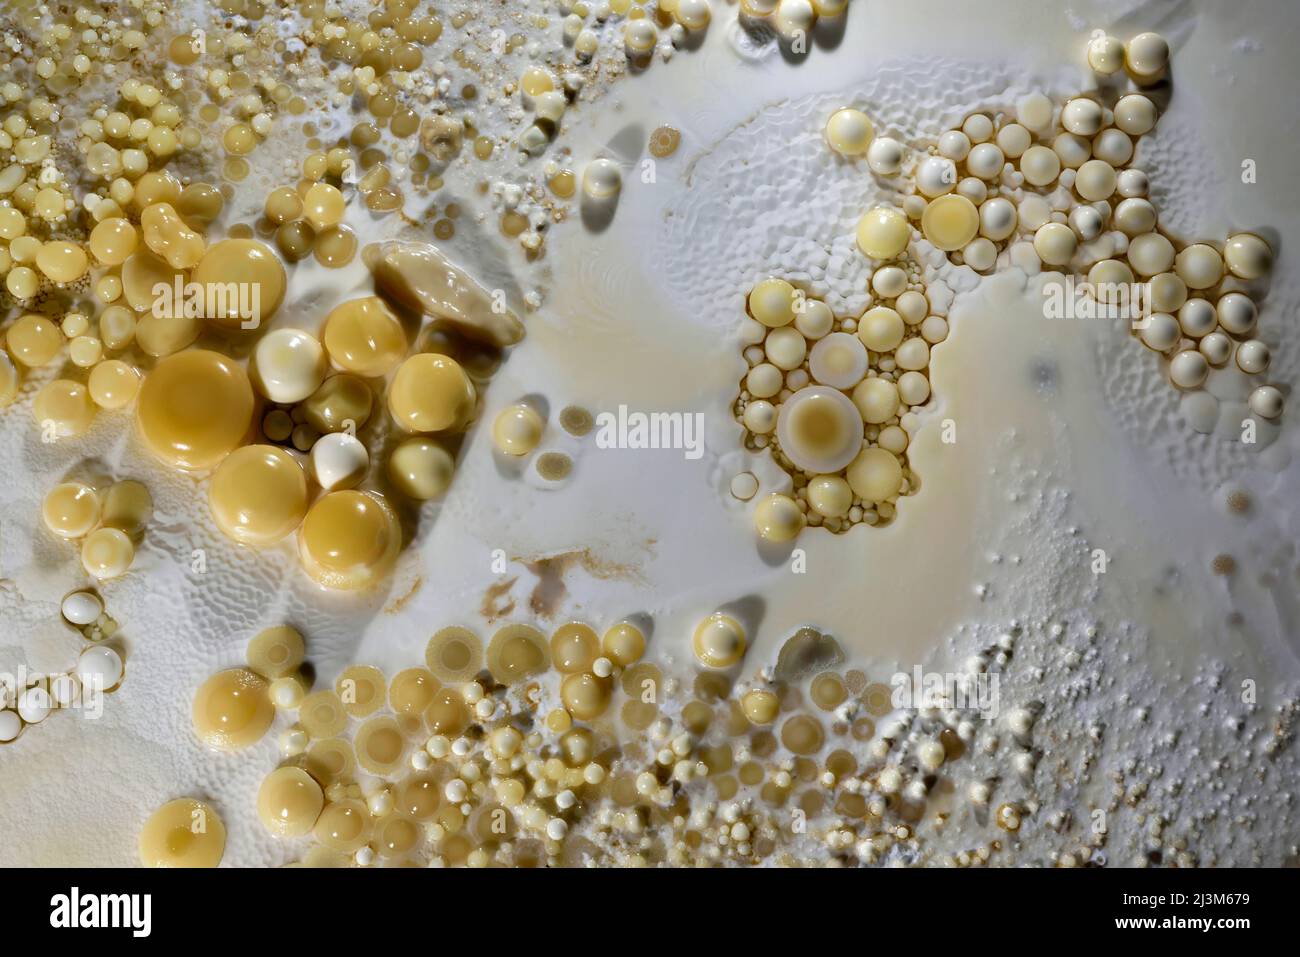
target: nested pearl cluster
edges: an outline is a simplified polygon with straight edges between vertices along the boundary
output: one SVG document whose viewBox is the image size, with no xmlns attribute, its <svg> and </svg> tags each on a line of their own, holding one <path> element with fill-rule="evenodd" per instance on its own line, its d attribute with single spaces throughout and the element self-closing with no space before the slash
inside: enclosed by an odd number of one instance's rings
<svg viewBox="0 0 1300 957">
<path fill-rule="evenodd" d="M 102 598 L 95 589 L 80 589 L 66 595 L 61 604 L 61 616 L 64 623 L 78 633 L 87 643 L 79 653 L 76 664 L 68 671 L 55 674 L 32 676 L 19 687 L 16 681 L 0 680 L 0 745 L 14 742 L 29 726 L 40 724 L 57 711 L 84 708 L 91 714 L 99 707 L 88 698 L 117 690 L 123 681 L 125 670 L 123 648 L 116 640 L 119 624 L 106 612 Z"/>
<path fill-rule="evenodd" d="M 1181 391 L 1201 388 L 1215 368 L 1231 366 L 1254 379 L 1248 407 L 1262 419 L 1281 416 L 1284 396 L 1276 386 L 1263 381 L 1272 357 L 1268 345 L 1255 336 L 1259 298 L 1274 256 L 1266 240 L 1250 232 L 1233 234 L 1220 241 L 1183 242 L 1159 226 L 1159 210 L 1149 196 L 1149 175 L 1132 163 L 1141 137 L 1155 130 L 1159 111 L 1143 90 L 1166 77 L 1169 49 L 1163 38 L 1149 32 L 1125 42 L 1102 35 L 1089 42 L 1088 61 L 1101 76 L 1124 73 L 1125 79 L 1056 104 L 1042 93 L 1027 94 L 1011 109 L 970 114 L 959 127 L 945 131 L 911 172 L 912 193 L 903 199 L 902 210 L 933 246 L 948 253 L 950 259 L 984 274 L 1002 262 L 1030 268 L 1060 270 L 1087 280 L 1081 288 L 1098 306 L 1132 322 L 1133 335 L 1163 358 L 1170 382 Z M 1141 300 L 1143 313 L 1137 316 L 1132 303 Z"/>
<path fill-rule="evenodd" d="M 791 479 L 792 491 L 759 495 L 752 512 L 756 531 L 765 541 L 791 541 L 806 524 L 840 533 L 859 523 L 886 524 L 893 519 L 899 498 L 916 492 L 919 483 L 906 457 L 912 431 L 919 425 L 915 411 L 930 399 L 929 369 L 931 348 L 947 338 L 947 320 L 932 313 L 917 266 L 901 259 L 877 269 L 872 278 L 870 306 L 857 318 L 837 318 L 823 301 L 811 298 L 784 279 L 770 278 L 757 284 L 749 294 L 743 327 L 744 357 L 749 367 L 732 410 L 744 429 L 744 446 L 755 452 L 767 449 Z M 759 493 L 745 472 L 733 484 L 733 494 L 748 501 Z"/>
<path fill-rule="evenodd" d="M 330 688 L 306 693 L 301 641 L 291 629 L 271 629 L 250 643 L 248 665 L 215 696 L 200 689 L 195 711 L 222 717 L 220 728 L 264 732 L 273 706 L 298 720 L 279 735 L 285 762 L 266 776 L 257 795 L 257 815 L 268 832 L 280 839 L 309 838 L 301 864 L 308 866 L 517 866 L 605 864 L 798 864 L 810 849 L 789 825 L 792 813 L 806 821 L 808 839 L 860 863 L 870 863 L 915 838 L 909 825 L 935 783 L 975 740 L 976 722 L 939 703 L 934 717 L 895 712 L 891 687 L 858 670 L 835 668 L 842 655 L 830 637 L 803 628 L 783 644 L 777 671 L 739 683 L 734 672 L 746 649 L 745 628 L 725 611 L 702 619 L 692 641 L 699 668 L 692 680 L 669 675 L 645 658 L 646 638 L 639 623 L 617 621 L 602 634 L 585 622 L 569 621 L 547 635 L 529 623 L 504 624 L 486 645 L 468 627 L 448 626 L 431 637 L 423 663 L 388 677 L 372 666 L 349 666 Z M 1015 639 L 1005 635 L 989 657 L 1004 662 Z M 1028 740 L 1033 716 L 1017 717 L 1018 739 Z M 988 785 L 971 802 L 988 802 L 995 789 Z M 1002 803 L 1019 810 L 1016 792 Z"/>
</svg>

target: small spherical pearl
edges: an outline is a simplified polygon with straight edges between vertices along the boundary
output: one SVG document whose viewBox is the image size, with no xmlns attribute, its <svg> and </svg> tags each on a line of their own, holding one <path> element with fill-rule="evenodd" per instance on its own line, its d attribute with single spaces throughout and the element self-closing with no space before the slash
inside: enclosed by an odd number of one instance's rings
<svg viewBox="0 0 1300 957">
<path fill-rule="evenodd" d="M 1151 231 L 1155 227 L 1157 220 L 1155 208 L 1148 200 L 1141 198 L 1123 199 L 1115 208 L 1112 222 L 1115 227 L 1130 237 Z"/>
<path fill-rule="evenodd" d="M 354 436 L 346 432 L 327 434 L 318 439 L 311 448 L 310 459 L 314 475 L 321 488 L 327 491 L 356 487 L 365 476 L 369 466 L 369 457 L 365 445 Z"/>
<path fill-rule="evenodd" d="M 1104 75 L 1111 75 L 1123 68 L 1125 60 L 1125 48 L 1123 42 L 1114 36 L 1097 36 L 1090 41 L 1087 47 L 1087 59 L 1090 66 L 1095 72 Z"/>
<path fill-rule="evenodd" d="M 617 195 L 621 190 L 622 174 L 617 162 L 607 158 L 599 158 L 587 164 L 584 171 L 582 185 L 584 194 L 593 199 L 609 199 Z"/>
<path fill-rule="evenodd" d="M 941 135 L 938 142 L 938 151 L 940 155 L 959 163 L 966 158 L 971 149 L 971 143 L 966 134 L 958 130 L 950 130 Z"/>
<path fill-rule="evenodd" d="M 907 289 L 907 274 L 902 268 L 895 266 L 887 266 L 876 270 L 871 279 L 872 289 L 879 295 L 885 298 L 894 299 Z"/>
<path fill-rule="evenodd" d="M 1023 96 L 1016 104 L 1016 117 L 1018 121 L 1030 130 L 1038 131 L 1045 130 L 1051 123 L 1054 111 L 1051 99 L 1041 92 L 1034 92 Z"/>
<path fill-rule="evenodd" d="M 93 592 L 79 591 L 66 596 L 62 604 L 62 614 L 71 623 L 82 626 L 91 624 L 99 618 L 103 611 L 102 601 Z"/>
<path fill-rule="evenodd" d="M 1094 138 L 1092 146 L 1092 153 L 1095 158 L 1106 162 L 1116 167 L 1121 167 L 1131 159 L 1134 151 L 1133 142 L 1129 135 L 1117 129 L 1104 129 Z"/>
<path fill-rule="evenodd" d="M 1208 244 L 1196 243 L 1186 247 L 1177 254 L 1175 271 L 1191 289 L 1204 289 L 1216 285 L 1222 277 L 1223 269 L 1223 261 L 1217 250 Z"/>
<path fill-rule="evenodd" d="M 1243 372 L 1250 374 L 1258 374 L 1266 371 L 1270 363 L 1271 355 L 1269 348 L 1263 341 L 1252 339 L 1243 342 L 1237 347 L 1236 356 L 1236 363 Z"/>
<path fill-rule="evenodd" d="M 1061 161 L 1059 156 L 1054 150 L 1042 145 L 1033 145 L 1020 158 L 1020 170 L 1027 182 L 1034 186 L 1045 187 L 1055 182 L 1061 171 Z"/>
<path fill-rule="evenodd" d="M 254 382 L 262 393 L 273 402 L 281 404 L 297 403 L 312 395 L 323 382 L 328 370 L 328 361 L 323 346 L 317 338 L 302 330 L 283 328 L 270 332 L 260 340 L 253 354 Z"/>
<path fill-rule="evenodd" d="M 967 117 L 962 126 L 962 132 L 966 134 L 972 143 L 978 144 L 988 141 L 993 135 L 994 130 L 992 120 L 986 115 L 982 113 L 975 113 Z"/>
<path fill-rule="evenodd" d="M 743 417 L 744 424 L 749 431 L 757 435 L 765 435 L 770 433 L 775 429 L 776 421 L 776 410 L 773 404 L 764 400 L 750 401 L 746 406 Z"/>
<path fill-rule="evenodd" d="M 1149 132 L 1156 124 L 1158 115 L 1153 102 L 1147 97 L 1141 94 L 1129 94 L 1120 98 L 1114 109 L 1116 127 L 1121 131 L 1132 136 L 1140 136 Z"/>
<path fill-rule="evenodd" d="M 759 535 L 766 540 L 777 543 L 789 542 L 798 534 L 804 523 L 803 515 L 795 501 L 785 495 L 773 494 L 759 502 L 755 510 L 753 520 Z"/>
<path fill-rule="evenodd" d="M 746 637 L 744 628 L 736 619 L 724 613 L 718 612 L 708 617 L 696 627 L 693 637 L 693 650 L 698 660 L 710 668 L 726 668 L 740 661 L 746 649 Z M 793 501 L 783 496 L 773 496 L 773 498 L 784 498 L 793 506 Z"/>
<path fill-rule="evenodd" d="M 890 137 L 878 137 L 872 141 L 867 151 L 867 163 L 872 172 L 884 176 L 891 176 L 900 173 L 904 152 L 902 144 Z"/>
<path fill-rule="evenodd" d="M 80 654 L 75 671 L 83 686 L 105 690 L 112 689 L 120 683 L 123 675 L 123 665 L 121 657 L 115 649 L 104 645 L 98 645 L 87 649 Z"/>
<path fill-rule="evenodd" d="M 1273 257 L 1272 251 L 1267 242 L 1254 234 L 1242 233 L 1231 236 L 1225 246 L 1224 257 L 1228 269 L 1236 277 L 1247 280 L 1258 279 L 1271 269 Z"/>
<path fill-rule="evenodd" d="M 834 325 L 834 315 L 830 308 L 823 302 L 818 300 L 805 300 L 803 309 L 795 313 L 794 325 L 805 338 L 816 340 L 824 337 L 831 332 Z"/>
<path fill-rule="evenodd" d="M 1149 190 L 1149 180 L 1146 173 L 1137 169 L 1126 169 L 1120 171 L 1117 177 L 1116 191 L 1123 197 L 1128 198 L 1146 196 Z"/>
<path fill-rule="evenodd" d="M 1091 155 L 1091 141 L 1088 136 L 1078 135 L 1071 132 L 1062 132 L 1053 139 L 1052 148 L 1058 155 L 1064 168 L 1076 169 L 1089 159 Z"/>
<path fill-rule="evenodd" d="M 1222 367 L 1232 355 L 1234 343 L 1227 335 L 1222 332 L 1215 331 L 1210 333 L 1200 340 L 1196 347 L 1205 357 L 1212 367 Z"/>
<path fill-rule="evenodd" d="M 1177 354 L 1170 362 L 1169 373 L 1172 382 L 1181 389 L 1193 389 L 1199 387 L 1206 379 L 1209 369 L 1209 365 L 1205 357 L 1197 351 L 1186 350 Z"/>
<path fill-rule="evenodd" d="M 1178 318 L 1180 326 L 1184 334 L 1192 338 L 1199 338 L 1208 334 L 1213 331 L 1217 324 L 1218 320 L 1215 309 L 1207 300 L 1196 298 L 1187 300 L 1179 309 Z"/>
<path fill-rule="evenodd" d="M 1068 219 L 1068 223 L 1081 240 L 1086 242 L 1096 238 L 1101 232 L 1104 226 L 1104 222 L 1101 214 L 1094 206 L 1080 205 L 1071 210 Z"/>
<path fill-rule="evenodd" d="M 1253 391 L 1248 399 L 1250 410 L 1263 418 L 1272 419 L 1279 417 L 1283 413 L 1284 403 L 1282 393 L 1275 386 L 1263 386 Z"/>
<path fill-rule="evenodd" d="M 1113 194 L 1116 183 L 1115 169 L 1108 163 L 1099 159 L 1092 159 L 1079 166 L 1075 181 L 1075 189 L 1083 199 L 1094 202 L 1107 199 Z"/>
<path fill-rule="evenodd" d="M 1010 237 L 1015 230 L 1017 222 L 1017 215 L 1015 207 L 1008 199 L 996 197 L 983 202 L 979 207 L 980 225 L 980 234 L 988 239 L 999 242 Z"/>
<path fill-rule="evenodd" d="M 1168 65 L 1170 52 L 1168 43 L 1162 35 L 1152 32 L 1145 32 L 1129 40 L 1126 52 L 1126 62 L 1129 70 L 1140 79 L 1152 79 L 1158 77 Z"/>
<path fill-rule="evenodd" d="M 1140 276 L 1149 277 L 1168 271 L 1174 263 L 1175 253 L 1173 245 L 1168 238 L 1159 233 L 1150 232 L 1139 235 L 1132 240 L 1128 250 L 1127 257 L 1135 272 Z"/>
<path fill-rule="evenodd" d="M 966 159 L 967 170 L 973 175 L 983 180 L 992 180 L 1000 174 L 1006 161 L 1001 149 L 993 143 L 982 143 L 973 147 Z"/>
<path fill-rule="evenodd" d="M 1032 135 L 1026 127 L 1018 123 L 1008 123 L 998 130 L 996 137 L 996 142 L 998 146 L 1008 158 L 1014 159 L 1020 157 L 1028 149 L 1032 142 Z"/>
<path fill-rule="evenodd" d="M 922 195 L 932 198 L 952 192 L 958 180 L 956 168 L 952 160 L 942 156 L 930 156 L 920 163 L 916 172 L 916 185 Z"/>
<path fill-rule="evenodd" d="M 1216 307 L 1217 320 L 1224 330 L 1233 335 L 1243 335 L 1249 333 L 1255 326 L 1257 319 L 1257 307 L 1249 297 L 1239 292 L 1230 292 L 1220 298 Z"/>
<path fill-rule="evenodd" d="M 1077 238 L 1068 226 L 1058 223 L 1049 223 L 1036 230 L 1032 245 L 1042 261 L 1050 265 L 1066 265 L 1072 258 L 1077 247 Z"/>
<path fill-rule="evenodd" d="M 1068 131 L 1080 136 L 1090 137 L 1096 135 L 1100 130 L 1103 118 L 1102 106 L 1094 100 L 1082 97 L 1078 97 L 1068 101 L 1062 111 L 1061 124 Z"/>
<path fill-rule="evenodd" d="M 874 135 L 874 127 L 869 117 L 860 110 L 848 108 L 838 110 L 832 114 L 827 123 L 825 133 L 829 145 L 838 153 L 845 156 L 860 156 L 867 152 Z"/>
<path fill-rule="evenodd" d="M 1179 342 L 1181 331 L 1177 320 L 1172 316 L 1166 313 L 1154 313 L 1148 319 L 1139 333 L 1141 341 L 1148 347 L 1157 352 L 1166 352 Z"/>
</svg>

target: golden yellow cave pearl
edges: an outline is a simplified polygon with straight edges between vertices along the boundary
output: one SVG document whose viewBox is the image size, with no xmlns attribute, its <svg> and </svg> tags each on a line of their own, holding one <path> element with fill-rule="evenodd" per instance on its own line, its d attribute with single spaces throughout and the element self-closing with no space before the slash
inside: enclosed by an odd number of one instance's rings
<svg viewBox="0 0 1300 957">
<path fill-rule="evenodd" d="M 369 838 L 371 823 L 369 811 L 365 804 L 358 799 L 348 798 L 327 804 L 318 817 L 312 830 L 316 840 L 330 849 L 346 853 L 354 852 L 365 844 Z"/>
<path fill-rule="evenodd" d="M 170 868 L 215 868 L 220 862 L 225 849 L 226 835 L 224 824 L 211 806 L 204 802 L 189 798 L 170 801 L 153 813 L 145 823 L 139 835 L 138 848 L 141 863 L 147 867 Z"/>
<path fill-rule="evenodd" d="M 209 503 L 215 524 L 226 536 L 241 544 L 262 547 L 278 542 L 298 528 L 307 513 L 308 489 L 306 473 L 299 461 L 286 450 L 270 445 L 249 445 L 238 449 L 227 456 L 213 474 L 209 489 Z"/>
<path fill-rule="evenodd" d="M 863 450 L 848 468 L 846 475 L 849 484 L 855 494 L 866 501 L 879 503 L 896 496 L 900 490 L 903 476 L 901 466 L 895 454 L 879 448 L 868 448 Z"/>
<path fill-rule="evenodd" d="M 433 635 L 426 647 L 426 663 L 431 672 L 445 683 L 460 683 L 470 681 L 483 666 L 483 652 L 481 640 L 469 629 L 459 626 L 449 626 L 441 629 Z"/>
<path fill-rule="evenodd" d="M 74 282 L 86 273 L 90 261 L 83 248 L 79 244 L 63 241 L 51 241 L 43 244 L 36 255 L 36 264 L 42 273 L 54 282 L 63 283 Z"/>
<path fill-rule="evenodd" d="M 906 216 L 899 210 L 888 207 L 878 207 L 871 210 L 862 217 L 857 225 L 856 239 L 859 249 L 870 258 L 878 260 L 889 260 L 895 258 L 905 251 L 911 236 L 911 228 Z"/>
<path fill-rule="evenodd" d="M 78 482 L 67 482 L 55 486 L 45 497 L 42 509 L 43 520 L 50 531 L 63 538 L 74 539 L 83 537 L 99 524 L 101 513 L 101 504 L 95 491 L 90 487 Z"/>
<path fill-rule="evenodd" d="M 227 331 L 264 327 L 274 314 L 283 299 L 287 281 L 283 265 L 269 246 L 254 239 L 239 238 L 222 240 L 208 248 L 191 275 L 191 280 L 206 290 L 225 289 L 226 296 L 206 295 L 205 318 Z"/>
<path fill-rule="evenodd" d="M 544 423 L 540 415 L 530 406 L 524 403 L 517 403 L 502 410 L 495 419 L 493 426 L 493 440 L 499 450 L 506 455 L 523 456 L 534 450 L 540 441 L 544 428 Z"/>
<path fill-rule="evenodd" d="M 743 626 L 735 618 L 718 611 L 702 621 L 695 630 L 692 645 L 695 656 L 703 664 L 712 668 L 727 668 L 739 662 L 743 656 L 746 648 L 746 636 Z"/>
<path fill-rule="evenodd" d="M 475 408 L 476 390 L 468 376 L 457 361 L 446 355 L 422 353 L 413 356 L 402 363 L 392 381 L 388 395 L 389 411 L 396 424 L 408 432 L 423 433 L 439 432 L 466 425 Z"/>
<path fill-rule="evenodd" d="M 376 667 L 364 665 L 355 665 L 347 668 L 341 673 L 336 681 L 335 688 L 345 710 L 351 717 L 367 717 L 383 705 L 386 697 L 387 683 L 384 674 Z"/>
<path fill-rule="evenodd" d="M 610 703 L 612 692 L 612 680 L 588 673 L 581 673 L 568 675 L 561 684 L 561 698 L 567 711 L 576 719 L 586 721 L 594 720 L 606 711 Z"/>
<path fill-rule="evenodd" d="M 847 466 L 861 448 L 863 435 L 862 420 L 852 400 L 839 390 L 824 386 L 810 386 L 800 390 L 783 403 L 777 418 L 776 433 L 781 449 L 794 465 L 803 470 L 816 473 L 837 471 Z"/>
<path fill-rule="evenodd" d="M 431 733 L 451 736 L 459 733 L 468 725 L 470 718 L 469 708 L 462 694 L 457 690 L 449 688 L 441 688 L 434 692 L 432 699 L 424 714 L 425 723 Z"/>
<path fill-rule="evenodd" d="M 487 666 L 493 677 L 502 684 L 510 685 L 545 670 L 549 664 L 549 654 L 544 635 L 534 627 L 523 624 L 511 624 L 503 627 L 494 634 L 487 651 Z"/>
<path fill-rule="evenodd" d="M 316 261 L 328 268 L 340 268 L 351 262 L 355 255 L 358 247 L 356 232 L 345 226 L 340 225 L 327 228 L 320 232 L 316 238 L 313 250 Z"/>
<path fill-rule="evenodd" d="M 88 534 L 82 544 L 81 559 L 84 570 L 93 577 L 100 580 L 112 579 L 120 576 L 128 571 L 134 558 L 135 548 L 129 536 L 118 528 L 102 527 Z"/>
<path fill-rule="evenodd" d="M 382 299 L 373 296 L 349 300 L 334 308 L 326 317 L 321 338 L 330 359 L 337 368 L 365 378 L 383 377 L 401 362 L 408 348 L 406 334 L 399 319 Z"/>
<path fill-rule="evenodd" d="M 268 680 L 281 678 L 297 670 L 305 658 L 305 642 L 301 634 L 291 626 L 283 625 L 265 629 L 250 640 L 246 650 L 246 659 L 250 668 Z"/>
<path fill-rule="evenodd" d="M 335 690 L 324 689 L 307 695 L 299 705 L 299 720 L 303 728 L 310 737 L 320 739 L 333 737 L 341 733 L 347 725 L 348 717 L 341 698 Z"/>
<path fill-rule="evenodd" d="M 358 728 L 354 738 L 357 761 L 364 769 L 378 776 L 392 775 L 402 765 L 406 750 L 406 741 L 397 720 L 391 716 L 385 715 L 368 719 Z"/>
<path fill-rule="evenodd" d="M 48 383 L 39 390 L 33 403 L 33 415 L 42 431 L 58 438 L 74 438 L 85 433 L 93 422 L 95 406 L 85 385 L 71 380 L 57 379 Z"/>
<path fill-rule="evenodd" d="M 435 774 L 421 771 L 405 779 L 395 788 L 394 803 L 396 811 L 418 821 L 426 821 L 432 818 L 441 804 L 441 788 Z"/>
<path fill-rule="evenodd" d="M 566 675 L 588 670 L 600 652 L 600 644 L 596 632 L 589 626 L 580 622 L 570 622 L 561 626 L 553 633 L 550 644 L 552 662 L 555 668 Z"/>
<path fill-rule="evenodd" d="M 399 715 L 421 715 L 427 710 L 440 686 L 438 681 L 429 670 L 422 668 L 410 668 L 398 673 L 392 680 L 388 690 L 389 707 Z"/>
<path fill-rule="evenodd" d="M 795 316 L 796 290 L 789 282 L 776 278 L 769 278 L 758 283 L 751 291 L 748 298 L 748 307 L 752 316 L 763 325 L 772 328 L 784 326 L 794 321 Z"/>
<path fill-rule="evenodd" d="M 308 512 L 301 526 L 299 538 L 299 553 L 305 572 L 325 589 L 354 590 L 369 586 L 387 574 L 396 560 L 401 544 L 401 531 L 392 509 L 378 496 L 355 490 L 329 492 L 317 500 Z"/>
<path fill-rule="evenodd" d="M 320 784 L 300 767 L 286 766 L 272 771 L 263 781 L 258 791 L 257 804 L 258 815 L 264 827 L 273 835 L 286 838 L 303 836 L 311 831 L 324 806 L 324 796 Z"/>
<path fill-rule="evenodd" d="M 161 360 L 147 376 L 140 390 L 136 413 L 137 424 L 144 442 L 155 455 L 174 468 L 194 470 L 211 468 L 240 444 L 251 427 L 255 402 L 253 391 L 246 373 L 240 365 L 220 353 L 206 350 L 186 350 Z"/>
<path fill-rule="evenodd" d="M 202 235 L 189 228 L 180 217 L 170 203 L 156 201 L 141 212 L 141 230 L 145 243 L 149 249 L 175 269 L 189 269 L 195 267 L 203 259 L 207 244 Z"/>
<path fill-rule="evenodd" d="M 753 690 L 746 693 L 741 700 L 741 709 L 745 716 L 753 725 L 767 725 L 775 721 L 780 709 L 779 697 L 774 693 L 764 690 Z"/>
<path fill-rule="evenodd" d="M 934 246 L 944 251 L 955 251 L 963 248 L 976 236 L 980 223 L 978 211 L 973 203 L 964 196 L 953 193 L 933 199 L 927 206 L 922 216 L 922 232 Z"/>
<path fill-rule="evenodd" d="M 804 526 L 805 517 L 795 501 L 787 495 L 775 493 L 761 500 L 755 508 L 753 519 L 755 528 L 760 536 L 767 541 L 781 543 L 793 540 Z"/>
<path fill-rule="evenodd" d="M 323 434 L 348 430 L 355 432 L 363 427 L 369 419 L 373 406 L 374 396 L 369 386 L 363 379 L 351 374 L 341 373 L 329 377 L 299 406 L 308 424 Z"/>
<path fill-rule="evenodd" d="M 611 626 L 605 633 L 601 642 L 601 650 L 604 656 L 610 659 L 614 664 L 625 668 L 637 662 L 643 657 L 646 646 L 646 639 L 642 630 L 630 622 L 624 621 Z"/>
<path fill-rule="evenodd" d="M 824 741 L 824 731 L 817 719 L 809 715 L 797 715 L 787 720 L 782 726 L 780 735 L 782 743 L 787 749 L 798 755 L 810 755 L 820 750 Z"/>
<path fill-rule="evenodd" d="M 278 225 L 297 219 L 303 212 L 303 202 L 299 193 L 291 187 L 278 187 L 268 194 L 264 207 L 264 214 L 269 221 Z"/>
<path fill-rule="evenodd" d="M 303 198 L 303 209 L 305 218 L 318 231 L 338 225 L 344 218 L 346 204 L 342 193 L 336 187 L 323 183 L 316 183 L 309 187 Z"/>
<path fill-rule="evenodd" d="M 135 537 L 141 534 L 152 515 L 153 509 L 152 497 L 146 486 L 135 480 L 124 480 L 113 484 L 104 492 L 101 520 L 104 525 L 121 530 L 129 536 Z"/>
<path fill-rule="evenodd" d="M 829 145 L 838 153 L 845 156 L 860 156 L 866 152 L 874 136 L 874 127 L 870 119 L 861 111 L 850 108 L 844 108 L 833 113 L 827 122 L 825 133 Z"/>
<path fill-rule="evenodd" d="M 268 693 L 268 684 L 265 679 L 247 668 L 233 668 L 216 673 L 204 682 L 196 692 L 192 707 L 192 718 L 195 730 L 202 741 L 210 747 L 224 751 L 239 751 L 253 745 L 263 737 L 274 719 L 275 710 Z"/>
<path fill-rule="evenodd" d="M 95 365 L 88 378 L 87 386 L 91 398 L 99 407 L 111 410 L 124 408 L 134 400 L 140 389 L 141 377 L 138 371 L 132 366 L 120 360 L 105 360 Z"/>
<path fill-rule="evenodd" d="M 891 352 L 902 342 L 905 331 L 904 323 L 898 311 L 886 306 L 876 306 L 869 310 L 860 318 L 856 335 L 871 352 Z"/>
<path fill-rule="evenodd" d="M 48 317 L 34 313 L 21 316 L 6 331 L 6 343 L 10 354 L 16 362 L 29 368 L 36 368 L 46 365 L 56 357 L 64 342 L 64 338 L 57 324 Z"/>
<path fill-rule="evenodd" d="M 441 445 L 431 439 L 416 436 L 404 440 L 395 447 L 390 454 L 387 467 L 389 477 L 398 491 L 410 498 L 420 501 L 435 498 L 443 494 L 450 485 L 454 470 L 454 459 Z"/>
<path fill-rule="evenodd" d="M 376 826 L 374 842 L 381 857 L 388 858 L 399 858 L 410 852 L 419 840 L 422 832 L 415 822 L 399 814 L 392 814 L 380 821 Z"/>
<path fill-rule="evenodd" d="M 837 475 L 820 475 L 810 481 L 807 487 L 807 496 L 810 507 L 823 517 L 838 518 L 846 515 L 853 503 L 853 493 L 846 480 Z"/>
</svg>

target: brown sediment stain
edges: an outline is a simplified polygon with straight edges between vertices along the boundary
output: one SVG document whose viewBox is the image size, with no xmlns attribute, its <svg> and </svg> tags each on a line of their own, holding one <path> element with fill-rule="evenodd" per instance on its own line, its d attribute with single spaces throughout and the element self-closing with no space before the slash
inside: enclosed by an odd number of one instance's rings
<svg viewBox="0 0 1300 957">
<path fill-rule="evenodd" d="M 423 576 L 416 576 L 406 593 L 393 599 L 384 609 L 385 614 L 396 614 L 403 610 L 421 589 L 424 583 Z"/>
<path fill-rule="evenodd" d="M 579 567 L 592 577 L 601 580 L 620 579 L 645 583 L 638 565 L 610 561 L 597 555 L 589 547 L 534 557 L 516 557 L 512 560 L 523 564 L 538 580 L 529 596 L 529 610 L 541 618 L 551 618 L 556 614 L 568 592 L 564 577 L 572 568 Z M 653 539 L 647 543 L 647 550 L 653 553 Z"/>
<path fill-rule="evenodd" d="M 480 613 L 487 621 L 491 622 L 508 615 L 514 611 L 517 603 L 513 598 L 506 599 L 518 579 L 514 577 L 506 581 L 496 583 L 488 587 L 484 592 L 480 608 Z"/>
</svg>

